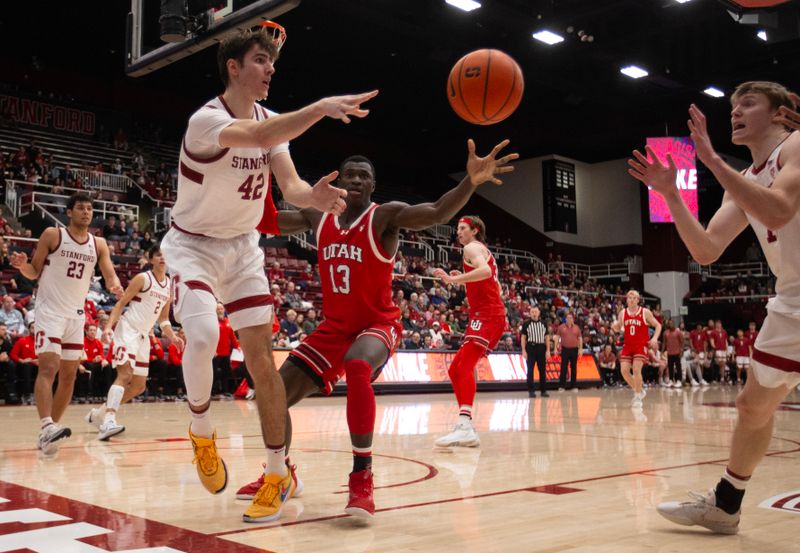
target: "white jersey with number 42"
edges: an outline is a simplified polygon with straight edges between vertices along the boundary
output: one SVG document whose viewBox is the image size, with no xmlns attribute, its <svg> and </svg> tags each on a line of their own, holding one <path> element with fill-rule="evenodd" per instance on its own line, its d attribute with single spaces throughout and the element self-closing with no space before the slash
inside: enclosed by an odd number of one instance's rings
<svg viewBox="0 0 800 553">
<path fill-rule="evenodd" d="M 750 224 L 757 236 L 771 270 L 776 276 L 776 296 L 770 303 L 770 309 L 779 312 L 800 312 L 800 213 L 796 213 L 789 223 L 777 230 L 769 229 L 749 214 L 746 214 Z M 765 163 L 759 167 L 750 166 L 744 173 L 745 177 L 765 187 L 771 187 L 781 167 L 780 156 L 784 141 L 771 154 Z"/>
<path fill-rule="evenodd" d="M 157 320 L 163 308 L 170 301 L 170 279 L 168 275 L 163 282 L 159 282 L 151 270 L 143 273 L 145 280 L 145 286 L 131 301 L 121 318 L 142 334 L 147 335 Z"/>
<path fill-rule="evenodd" d="M 67 228 L 62 227 L 57 229 L 59 233 L 59 241 L 56 247 L 46 258 L 39 280 L 37 303 L 37 313 L 45 313 L 46 315 L 71 319 L 84 319 L 84 306 L 94 272 L 98 257 L 95 237 L 90 234 L 82 243 L 72 237 Z"/>
</svg>

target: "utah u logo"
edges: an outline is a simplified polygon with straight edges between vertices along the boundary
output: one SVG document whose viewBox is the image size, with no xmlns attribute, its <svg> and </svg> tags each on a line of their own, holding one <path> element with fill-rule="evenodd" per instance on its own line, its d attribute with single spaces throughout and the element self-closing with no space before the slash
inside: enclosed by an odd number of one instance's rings
<svg viewBox="0 0 800 553">
<path fill-rule="evenodd" d="M 466 78 L 480 77 L 481 70 L 480 66 L 476 66 L 478 67 L 467 67 L 464 74 Z"/>
<path fill-rule="evenodd" d="M 482 321 L 478 320 L 474 320 L 470 322 L 470 328 L 475 331 L 479 331 L 480 330 L 482 325 Z"/>
</svg>

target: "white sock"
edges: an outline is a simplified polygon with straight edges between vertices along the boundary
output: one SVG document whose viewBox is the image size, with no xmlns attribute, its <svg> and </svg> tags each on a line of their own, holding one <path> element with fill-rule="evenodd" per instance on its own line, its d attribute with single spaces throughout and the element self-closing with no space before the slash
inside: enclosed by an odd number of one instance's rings
<svg viewBox="0 0 800 553">
<path fill-rule="evenodd" d="M 52 417 L 47 416 L 49 417 L 45 417 L 40 420 L 41 424 L 41 429 L 43 429 L 52 424 L 54 424 Z"/>
<path fill-rule="evenodd" d="M 196 436 L 207 438 L 211 438 L 213 435 L 213 428 L 210 419 L 210 410 L 207 408 L 204 412 L 198 413 L 191 411 L 192 419 L 190 431 Z"/>
<path fill-rule="evenodd" d="M 721 479 L 727 480 L 732 486 L 738 490 L 745 490 L 748 483 L 749 483 L 750 477 L 743 477 L 732 472 L 727 467 Z"/>
<path fill-rule="evenodd" d="M 118 410 L 125 390 L 123 386 L 114 384 L 109 388 L 106 405 L 106 411 L 104 420 L 114 420 L 116 411 Z"/>
<path fill-rule="evenodd" d="M 278 474 L 282 477 L 285 477 L 288 473 L 288 469 L 286 465 L 286 458 L 285 447 L 282 446 L 278 448 L 268 447 L 267 450 L 267 462 L 265 468 L 265 474 Z"/>
</svg>

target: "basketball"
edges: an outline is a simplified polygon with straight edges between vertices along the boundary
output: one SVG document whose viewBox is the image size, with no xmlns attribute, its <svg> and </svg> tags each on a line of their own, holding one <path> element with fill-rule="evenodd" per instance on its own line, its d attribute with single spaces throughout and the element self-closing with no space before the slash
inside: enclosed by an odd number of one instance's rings
<svg viewBox="0 0 800 553">
<path fill-rule="evenodd" d="M 524 87 L 523 75 L 519 66 L 514 59 L 502 51 L 494 49 L 482 49 L 471 52 L 460 59 L 452 68 L 447 82 L 447 95 L 451 106 L 458 116 L 470 123 L 481 125 L 490 125 L 503 121 L 515 111 L 522 98 Z"/>
</svg>

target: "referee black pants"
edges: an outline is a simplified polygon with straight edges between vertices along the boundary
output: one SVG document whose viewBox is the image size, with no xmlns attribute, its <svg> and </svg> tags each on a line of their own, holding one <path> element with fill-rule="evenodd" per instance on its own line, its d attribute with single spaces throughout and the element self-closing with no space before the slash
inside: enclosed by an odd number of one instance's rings
<svg viewBox="0 0 800 553">
<path fill-rule="evenodd" d="M 546 390 L 546 348 L 545 344 L 526 344 L 527 364 L 527 388 L 529 392 L 534 392 L 534 366 L 538 365 L 539 378 L 540 384 L 540 390 L 543 394 Z"/>
<path fill-rule="evenodd" d="M 562 348 L 561 357 L 561 367 L 559 384 L 561 388 L 565 388 L 568 365 L 571 370 L 570 379 L 570 388 L 576 388 L 577 373 L 578 347 L 574 348 Z"/>
</svg>

